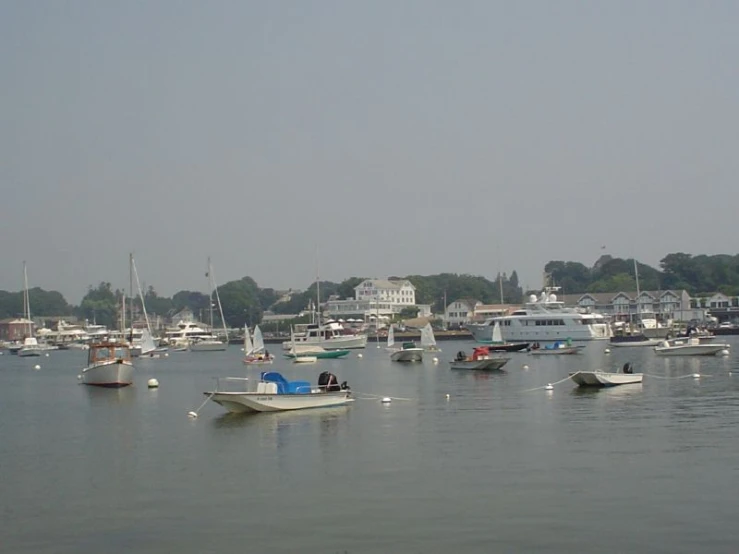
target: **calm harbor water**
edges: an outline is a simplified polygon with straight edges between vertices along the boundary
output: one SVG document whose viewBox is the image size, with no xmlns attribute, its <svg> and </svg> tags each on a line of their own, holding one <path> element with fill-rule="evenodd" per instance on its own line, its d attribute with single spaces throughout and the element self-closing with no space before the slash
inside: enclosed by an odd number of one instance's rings
<svg viewBox="0 0 739 554">
<path fill-rule="evenodd" d="M 199 406 L 218 375 L 258 375 L 259 369 L 245 369 L 238 346 L 222 353 L 172 353 L 166 358 L 137 360 L 135 386 L 117 390 L 89 388 L 76 382 L 86 353 L 71 351 L 52 352 L 48 358 L 24 359 L 5 353 L 0 359 L 0 551 L 18 553 L 194 553 L 238 551 L 272 553 L 592 552 L 736 553 L 739 543 L 735 485 L 739 477 L 739 341 L 728 337 L 734 348 L 729 358 L 657 358 L 649 348 L 622 348 L 605 355 L 603 343 L 590 343 L 580 356 L 545 357 L 513 353 L 504 373 L 488 374 L 449 371 L 447 360 L 472 343 L 443 342 L 438 365 L 428 356 L 424 364 L 409 366 L 391 363 L 386 352 L 373 345 L 347 359 L 295 366 L 281 359 L 271 367 L 289 378 L 316 378 L 326 368 L 349 382 L 355 392 L 408 399 L 384 405 L 377 400 L 358 400 L 348 408 L 250 416 L 227 415 L 221 407 L 208 402 L 194 421 L 185 415 Z M 642 385 L 582 392 L 567 380 L 548 392 L 542 387 L 580 369 L 620 367 L 627 360 L 648 374 Z M 150 391 L 145 385 L 154 376 L 161 387 Z"/>
</svg>

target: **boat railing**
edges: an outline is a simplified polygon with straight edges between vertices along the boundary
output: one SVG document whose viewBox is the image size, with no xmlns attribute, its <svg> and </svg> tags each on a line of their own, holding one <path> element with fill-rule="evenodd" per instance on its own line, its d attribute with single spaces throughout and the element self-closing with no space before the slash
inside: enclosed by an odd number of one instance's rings
<svg viewBox="0 0 739 554">
<path fill-rule="evenodd" d="M 233 377 L 215 377 L 216 383 L 216 391 L 224 392 L 228 387 L 228 382 L 242 382 L 249 381 L 249 378 Z M 221 383 L 223 380 L 226 384 L 223 388 Z"/>
</svg>

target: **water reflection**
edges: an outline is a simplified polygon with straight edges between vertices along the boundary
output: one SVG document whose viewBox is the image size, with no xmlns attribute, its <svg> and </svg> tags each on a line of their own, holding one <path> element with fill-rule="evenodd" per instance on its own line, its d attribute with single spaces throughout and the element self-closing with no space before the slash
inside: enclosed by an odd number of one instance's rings
<svg viewBox="0 0 739 554">
<path fill-rule="evenodd" d="M 135 388 L 131 386 L 116 388 L 101 387 L 85 385 L 80 384 L 80 387 L 85 389 L 88 399 L 93 407 L 130 404 L 134 401 L 136 393 Z"/>
</svg>

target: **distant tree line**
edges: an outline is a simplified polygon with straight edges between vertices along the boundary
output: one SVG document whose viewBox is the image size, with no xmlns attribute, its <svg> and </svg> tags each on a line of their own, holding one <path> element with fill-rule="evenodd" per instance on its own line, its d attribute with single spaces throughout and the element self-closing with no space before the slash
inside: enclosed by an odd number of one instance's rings
<svg viewBox="0 0 739 554">
<path fill-rule="evenodd" d="M 739 295 L 739 255 L 693 255 L 673 252 L 661 260 L 659 269 L 636 262 L 641 290 L 685 289 L 693 296 L 703 296 L 718 291 L 733 297 Z M 475 299 L 487 304 L 520 304 L 524 295 L 515 270 L 509 275 L 499 273 L 493 281 L 481 276 L 447 273 L 427 276 L 415 275 L 392 278 L 409 280 L 416 288 L 416 304 L 430 304 L 435 313 L 443 312 L 445 298 L 447 303 L 463 298 Z M 217 287 L 227 325 L 234 328 L 261 323 L 264 312 L 268 310 L 278 314 L 300 314 L 316 303 L 317 284 L 313 283 L 304 291 L 292 294 L 284 301 L 273 288 L 261 288 L 248 276 Z M 591 267 L 573 261 L 551 261 L 544 265 L 550 284 L 562 287 L 564 293 L 636 291 L 636 282 L 633 259 L 615 258 L 607 255 L 602 257 Z M 94 287 L 90 285 L 79 306 L 70 305 L 59 292 L 33 288 L 29 292 L 32 317 L 73 316 L 113 327 L 117 325 L 123 291 L 113 288 L 109 282 L 103 282 Z M 196 291 L 179 291 L 170 298 L 159 296 L 153 287 L 149 286 L 144 293 L 146 309 L 150 317 L 168 317 L 188 307 L 198 318 L 208 322 L 211 304 L 210 296 Z M 322 302 L 331 297 L 354 298 L 354 288 L 366 278 L 351 277 L 339 283 L 320 281 L 320 296 Z M 0 319 L 23 316 L 23 292 L 0 291 Z M 215 326 L 221 325 L 213 295 Z M 137 297 L 134 301 L 134 309 L 141 312 L 141 300 Z"/>
<path fill-rule="evenodd" d="M 635 291 L 637 272 L 640 290 L 686 290 L 692 296 L 701 296 L 720 291 L 730 297 L 739 295 L 739 255 L 702 255 L 694 256 L 683 253 L 672 253 L 664 257 L 660 262 L 660 270 L 638 262 L 635 269 L 634 259 L 623 259 L 604 255 L 590 268 L 578 262 L 550 261 L 545 266 L 545 272 L 549 277 L 550 283 L 562 287 L 564 293 Z"/>
</svg>

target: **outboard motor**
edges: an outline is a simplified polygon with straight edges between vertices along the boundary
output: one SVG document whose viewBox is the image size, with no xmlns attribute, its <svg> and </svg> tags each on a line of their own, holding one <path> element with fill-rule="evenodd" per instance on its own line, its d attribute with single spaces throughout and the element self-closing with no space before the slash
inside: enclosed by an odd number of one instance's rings
<svg viewBox="0 0 739 554">
<path fill-rule="evenodd" d="M 319 376 L 318 382 L 319 388 L 328 391 L 336 391 L 341 390 L 337 377 L 333 373 L 327 372 L 322 372 Z"/>
<path fill-rule="evenodd" d="M 633 371 L 631 363 L 627 362 L 628 363 L 625 363 L 622 369 L 622 372 L 625 374 L 631 374 L 634 372 Z"/>
<path fill-rule="evenodd" d="M 347 381 L 343 381 L 340 386 L 341 390 L 345 390 L 347 391 L 351 390 L 350 386 L 348 385 Z"/>
</svg>

